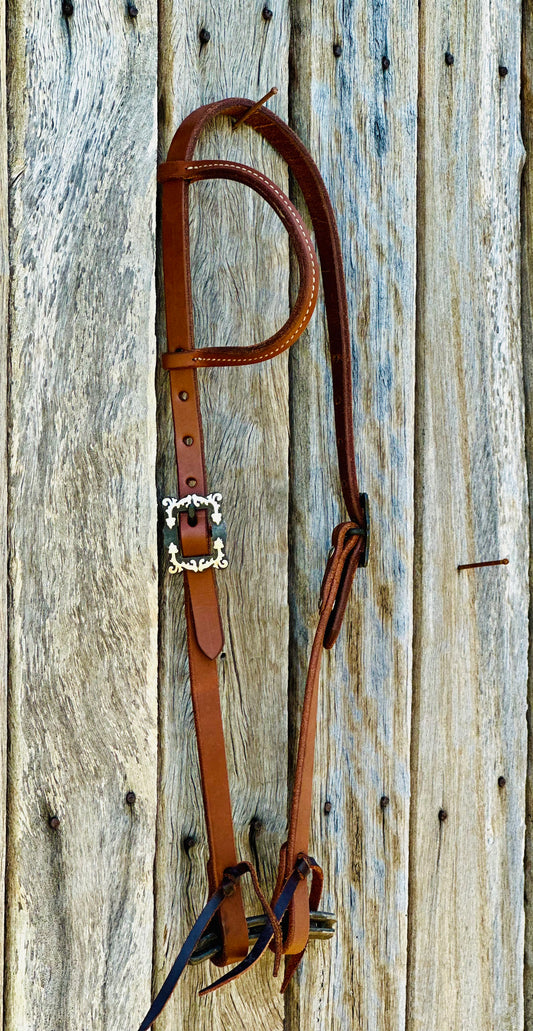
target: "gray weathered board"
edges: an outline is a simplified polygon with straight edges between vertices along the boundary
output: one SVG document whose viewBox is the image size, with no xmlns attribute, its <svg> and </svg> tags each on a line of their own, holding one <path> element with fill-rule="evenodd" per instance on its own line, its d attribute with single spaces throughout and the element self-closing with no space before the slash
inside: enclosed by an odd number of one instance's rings
<svg viewBox="0 0 533 1031">
<path fill-rule="evenodd" d="M 1 702 L 0 870 L 5 870 L 3 1030 L 13 1031 L 135 1031 L 206 894 L 206 845 L 187 671 L 181 585 L 157 550 L 157 500 L 176 488 L 168 383 L 155 358 L 166 346 L 155 170 L 183 116 L 201 103 L 228 96 L 259 97 L 276 84 L 272 108 L 295 128 L 318 161 L 338 216 L 353 338 L 354 425 L 361 486 L 371 497 L 373 533 L 370 567 L 357 575 L 340 641 L 325 657 L 319 711 L 312 849 L 325 868 L 324 908 L 336 910 L 339 930 L 331 942 L 313 943 L 285 998 L 271 977 L 271 957 L 230 988 L 200 1001 L 196 993 L 215 968 L 190 967 L 157 1025 L 159 1030 L 298 1031 L 533 1031 L 533 781 L 527 743 L 529 512 L 527 471 L 533 471 L 533 183 L 523 149 L 533 147 L 533 2 L 513 0 L 353 0 L 271 0 L 272 18 L 263 17 L 264 0 L 138 0 L 136 18 L 125 3 L 76 0 L 68 17 L 57 0 L 30 5 L 13 0 L 0 11 L 0 170 L 0 398 L 0 627 L 0 664 L 7 672 Z M 263 885 L 271 889 L 282 841 L 305 670 L 331 531 L 344 514 L 336 461 L 324 315 L 321 301 L 310 328 L 290 353 L 258 367 L 201 371 L 209 484 L 223 493 L 231 562 L 218 581 L 227 640 L 219 669 L 238 851 L 255 862 Z M 192 257 L 197 345 L 258 342 L 284 321 L 296 282 L 286 237 L 271 209 L 238 183 L 210 182 L 192 187 Z M 242 160 L 294 191 L 282 160 L 250 130 L 221 121 L 204 132 L 196 154 Z M 509 564 L 457 572 L 458 564 L 504 557 Z"/>
</svg>

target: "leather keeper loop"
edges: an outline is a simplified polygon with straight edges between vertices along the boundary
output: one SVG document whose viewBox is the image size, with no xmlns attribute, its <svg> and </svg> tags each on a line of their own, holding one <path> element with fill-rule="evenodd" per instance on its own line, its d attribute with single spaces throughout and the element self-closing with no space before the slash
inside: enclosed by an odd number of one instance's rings
<svg viewBox="0 0 533 1031">
<path fill-rule="evenodd" d="M 181 160 L 163 162 L 158 166 L 157 173 L 157 181 L 162 183 L 167 181 L 179 179 L 186 179 L 191 180 L 194 176 L 194 171 L 191 167 L 191 163 Z"/>
</svg>

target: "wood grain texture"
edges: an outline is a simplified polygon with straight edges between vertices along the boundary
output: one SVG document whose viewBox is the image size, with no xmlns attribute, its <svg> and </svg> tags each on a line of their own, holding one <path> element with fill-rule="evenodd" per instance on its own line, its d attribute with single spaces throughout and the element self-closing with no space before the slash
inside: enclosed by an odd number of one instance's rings
<svg viewBox="0 0 533 1031">
<path fill-rule="evenodd" d="M 121 6 L 75 4 L 74 16 L 65 19 L 58 4 L 9 4 L 10 248 L 11 288 L 9 500 L 10 594 L 9 797 L 5 1031 L 118 1030 L 134 1025 L 150 983 L 156 798 L 157 584 L 155 516 L 154 245 L 156 141 L 156 3 L 147 0 L 135 23 Z M 135 806 L 126 805 L 126 790 L 136 792 Z"/>
<path fill-rule="evenodd" d="M 333 651 L 325 655 L 320 704 L 312 851 L 325 868 L 324 908 L 336 911 L 339 931 L 331 943 L 311 945 L 287 1002 L 286 1027 L 291 1029 L 362 1028 L 396 1031 L 404 1026 L 407 949 L 407 904 L 413 513 L 416 149 L 417 15 L 415 3 L 294 3 L 291 120 L 321 168 L 338 219 L 346 274 L 353 345 L 354 423 L 360 487 L 370 495 L 372 538 L 369 566 L 357 574 L 343 629 Z M 296 723 L 322 576 L 333 526 L 346 517 L 341 495 L 333 423 L 332 389 L 324 321 L 318 319 L 291 355 L 291 511 L 292 713 Z M 338 59 L 333 52 L 334 43 L 343 47 Z"/>
<path fill-rule="evenodd" d="M 529 486 L 529 524 L 531 541 L 533 466 L 533 206 L 533 182 L 531 164 L 531 153 L 533 146 L 533 3 L 525 0 L 522 10 L 522 80 L 521 103 L 522 135 L 527 156 L 522 177 L 521 228 L 522 247 L 521 262 L 521 316 L 524 370 L 526 450 Z M 533 719 L 532 715 L 533 695 L 533 654 L 530 634 L 529 650 L 530 656 L 529 666 L 530 674 L 528 716 L 528 761 L 526 787 L 525 885 L 525 899 L 524 1024 L 525 1028 L 533 1028 Z M 533 581 L 533 559 L 530 547 L 529 565 L 530 585 Z M 529 621 L 531 628 L 533 617 L 533 600 L 530 593 Z"/>
<path fill-rule="evenodd" d="M 0 7 L 0 41 L 8 35 L 8 68 L 0 44 L 0 399 L 0 587 L 0 666 L 10 690 L 0 698 L 0 803 L 0 869 L 6 872 L 4 1031 L 134 1031 L 206 897 L 207 849 L 186 657 L 182 588 L 161 551 L 158 601 L 156 497 L 175 491 L 176 474 L 166 373 L 154 375 L 156 346 L 166 348 L 161 268 L 154 280 L 157 240 L 155 173 L 158 125 L 160 161 L 181 119 L 199 104 L 232 95 L 256 98 L 278 85 L 272 107 L 299 132 L 321 169 L 338 215 L 353 335 L 354 417 L 360 486 L 370 495 L 373 536 L 369 568 L 358 573 L 339 642 L 323 661 L 311 850 L 326 869 L 323 905 L 338 915 L 336 939 L 312 944 L 284 1000 L 271 976 L 271 956 L 231 988 L 199 1001 L 196 989 L 217 976 L 214 966 L 189 968 L 157 1026 L 163 1030 L 294 1031 L 515 1031 L 533 1027 L 533 729 L 527 768 L 528 577 L 533 441 L 533 210 L 531 171 L 526 163 L 522 193 L 522 333 L 520 339 L 520 5 L 518 0 L 431 0 L 282 0 L 265 21 L 262 0 L 146 0 L 133 21 L 125 7 L 76 1 L 72 18 L 62 18 L 60 0 L 29 6 L 15 0 Z M 291 353 L 255 368 L 200 370 L 209 488 L 222 492 L 231 567 L 218 578 L 227 642 L 219 666 L 239 857 L 253 859 L 270 892 L 286 827 L 288 753 L 295 750 L 302 691 L 331 530 L 345 515 L 339 486 L 324 313 L 321 304 L 310 328 Z M 191 187 L 193 289 L 198 346 L 259 342 L 283 322 L 295 283 L 285 232 L 268 206 L 238 183 L 206 182 Z M 250 130 L 219 122 L 206 131 L 194 156 L 244 160 L 289 189 L 285 164 Z M 524 0 L 522 75 L 524 143 L 533 147 L 533 2 Z M 457 573 L 457 563 L 506 556 L 509 565 Z M 260 909 L 246 887 L 247 912 Z"/>
<path fill-rule="evenodd" d="M 217 575 L 225 638 L 225 658 L 218 660 L 231 794 L 239 857 L 255 860 L 264 889 L 271 894 L 286 825 L 288 615 L 287 594 L 288 447 L 288 395 L 287 356 L 257 366 L 199 371 L 209 490 L 221 491 L 228 530 L 229 569 Z M 208 181 L 191 187 L 191 253 L 196 341 L 198 346 L 258 343 L 282 324 L 288 314 L 289 262 L 286 233 L 268 206 L 240 184 Z M 167 573 L 168 563 L 162 556 L 160 660 L 160 757 L 154 991 L 159 987 L 190 925 L 205 901 L 207 848 L 187 668 L 181 582 Z M 281 90 L 271 107 L 286 118 L 289 23 L 287 5 L 281 2 L 269 23 L 261 17 L 262 4 L 166 0 L 161 6 L 160 157 L 165 158 L 171 138 L 183 118 L 200 104 L 230 96 L 262 97 L 273 84 Z M 238 984 L 199 1001 L 196 991 L 217 976 L 215 966 L 188 969 L 160 1020 L 161 1028 L 228 1029 L 282 1026 L 283 1002 L 272 979 L 270 955 Z M 287 190 L 287 170 L 276 154 L 246 125 L 233 134 L 228 121 L 220 120 L 203 135 L 194 156 L 236 159 L 260 169 Z M 167 376 L 160 375 L 160 453 L 158 480 L 160 497 L 175 489 L 176 477 Z M 165 349 L 162 289 L 159 297 L 161 349 Z M 259 910 L 244 885 L 248 914 Z M 202 46 L 198 34 L 203 27 L 211 33 L 210 42 Z"/>
<path fill-rule="evenodd" d="M 0 321 L 0 572 L 0 682 L 2 686 L 0 693 L 0 883 L 4 883 L 5 869 L 7 760 L 7 482 L 7 376 L 9 273 L 8 175 L 7 128 L 5 7 L 0 3 Z M 0 908 L 0 961 L 2 968 L 0 991 L 0 1026 L 3 1026 L 4 914 L 4 892 L 2 890 Z"/>
<path fill-rule="evenodd" d="M 520 5 L 512 0 L 470 0 L 459 8 L 440 1 L 420 7 L 419 198 L 415 605 L 415 638 L 408 1026 L 410 1031 L 515 1030 L 523 1026 L 523 871 L 528 613 L 528 524 L 519 310 L 519 185 L 523 156 L 519 119 Z M 509 557 L 509 565 L 457 572 L 458 563 Z"/>
</svg>

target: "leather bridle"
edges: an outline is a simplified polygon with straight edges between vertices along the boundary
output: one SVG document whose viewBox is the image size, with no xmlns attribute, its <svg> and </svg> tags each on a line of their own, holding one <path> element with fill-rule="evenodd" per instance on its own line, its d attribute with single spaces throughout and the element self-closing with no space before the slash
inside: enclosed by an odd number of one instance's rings
<svg viewBox="0 0 533 1031">
<path fill-rule="evenodd" d="M 191 687 L 209 850 L 209 898 L 139 1030 L 146 1031 L 159 1014 L 207 928 L 214 919 L 219 948 L 212 961 L 219 966 L 238 964 L 199 994 L 204 994 L 238 977 L 258 960 L 269 945 L 275 953 L 275 974 L 282 954 L 286 956 L 283 992 L 308 945 L 311 912 L 317 911 L 322 888 L 322 870 L 308 854 L 318 690 L 322 648 L 331 648 L 338 636 L 355 570 L 366 563 L 368 548 L 368 519 L 366 496 L 359 494 L 355 467 L 352 413 L 351 353 L 346 293 L 339 238 L 332 206 L 318 168 L 296 134 L 278 116 L 246 99 L 228 99 L 195 109 L 182 123 L 172 141 L 166 162 L 159 167 L 158 179 L 162 184 L 162 237 L 168 353 L 162 356 L 163 367 L 169 371 L 177 466 L 179 498 L 164 498 L 166 540 L 171 561 L 170 572 L 183 572 Z M 284 351 L 298 339 L 311 318 L 318 296 L 319 268 L 313 244 L 302 218 L 285 194 L 263 174 L 242 164 L 220 160 L 192 160 L 196 142 L 206 123 L 219 116 L 243 120 L 265 138 L 288 163 L 307 205 L 320 259 L 331 354 L 336 435 L 341 485 L 349 519 L 336 527 L 322 583 L 318 623 L 312 647 L 304 697 L 287 841 L 282 845 L 277 881 L 270 903 L 265 899 L 252 864 L 238 861 L 235 847 L 217 674 L 217 657 L 224 646 L 215 581 L 215 570 L 226 568 L 220 493 L 208 493 L 196 368 L 259 363 Z M 232 179 L 250 186 L 270 204 L 288 230 L 298 262 L 300 281 L 297 299 L 284 326 L 263 343 L 239 347 L 194 348 L 190 264 L 188 195 L 189 183 L 212 178 Z M 266 915 L 251 952 L 239 880 L 248 872 Z"/>
</svg>

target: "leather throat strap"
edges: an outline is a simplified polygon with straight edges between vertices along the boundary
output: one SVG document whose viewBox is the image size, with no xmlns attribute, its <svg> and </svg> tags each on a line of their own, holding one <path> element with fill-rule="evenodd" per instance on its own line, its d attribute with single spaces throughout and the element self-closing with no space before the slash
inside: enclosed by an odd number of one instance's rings
<svg viewBox="0 0 533 1031">
<path fill-rule="evenodd" d="M 255 963 L 270 944 L 280 919 L 286 913 L 283 942 L 275 946 L 288 957 L 283 991 L 305 951 L 309 935 L 309 911 L 318 908 L 323 875 L 315 861 L 308 858 L 318 691 L 322 650 L 332 646 L 338 635 L 355 570 L 366 561 L 368 522 L 364 498 L 359 492 L 355 468 L 352 409 L 351 354 L 346 293 L 339 238 L 331 203 L 317 167 L 296 134 L 273 113 L 263 108 L 250 114 L 246 121 L 283 156 L 303 193 L 315 236 L 324 291 L 332 369 L 337 448 L 342 491 L 350 519 L 333 530 L 332 545 L 323 581 L 320 614 L 312 648 L 305 691 L 287 841 L 281 848 L 278 878 L 265 928 L 249 955 L 247 925 L 236 877 L 232 892 L 224 891 L 229 872 L 250 865 L 237 864 L 219 695 L 216 659 L 224 644 L 213 569 L 224 567 L 222 543 L 215 538 L 218 495 L 207 495 L 203 438 L 197 386 L 197 368 L 262 362 L 282 352 L 297 340 L 310 320 L 318 295 L 319 268 L 313 245 L 302 218 L 281 189 L 260 172 L 239 163 L 220 160 L 193 161 L 194 147 L 205 124 L 217 116 L 239 119 L 254 106 L 251 100 L 229 99 L 199 108 L 187 117 L 177 131 L 157 176 L 162 185 L 162 233 L 168 353 L 162 356 L 162 364 L 169 372 L 180 499 L 166 499 L 169 527 L 173 517 L 179 531 L 179 544 L 174 546 L 175 562 L 183 570 L 191 686 L 210 856 L 208 866 L 210 897 L 140 1030 L 145 1031 L 163 1006 L 208 922 L 217 919 L 221 948 L 214 961 L 218 966 L 236 962 L 240 965 L 203 991 L 209 991 L 234 979 Z M 195 349 L 190 268 L 188 191 L 191 183 L 206 178 L 229 178 L 249 185 L 274 208 L 289 233 L 299 265 L 300 285 L 296 301 L 285 325 L 266 341 L 245 346 Z M 305 879 L 313 871 L 311 894 Z"/>
</svg>

